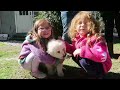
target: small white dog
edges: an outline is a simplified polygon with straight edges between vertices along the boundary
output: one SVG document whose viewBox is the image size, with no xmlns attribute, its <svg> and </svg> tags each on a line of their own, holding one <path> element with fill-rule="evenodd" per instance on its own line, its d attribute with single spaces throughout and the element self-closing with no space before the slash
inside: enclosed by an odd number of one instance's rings
<svg viewBox="0 0 120 90">
<path fill-rule="evenodd" d="M 48 70 L 48 74 L 53 75 L 56 71 L 57 69 L 57 74 L 59 77 L 63 77 L 64 76 L 63 69 L 63 62 L 65 58 L 66 54 L 66 47 L 63 41 L 62 40 L 58 40 L 52 39 L 52 40 L 48 42 L 47 49 L 47 53 L 56 58 L 56 62 L 55 65 L 47 65 L 49 64 L 46 65 Z"/>
</svg>

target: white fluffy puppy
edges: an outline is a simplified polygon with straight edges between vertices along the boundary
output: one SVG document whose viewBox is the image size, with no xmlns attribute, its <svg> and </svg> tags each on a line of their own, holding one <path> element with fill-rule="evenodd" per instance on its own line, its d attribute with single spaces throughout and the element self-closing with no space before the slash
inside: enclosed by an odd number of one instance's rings
<svg viewBox="0 0 120 90">
<path fill-rule="evenodd" d="M 48 42 L 47 49 L 47 53 L 56 58 L 56 62 L 55 65 L 50 66 L 52 65 L 46 65 L 48 70 L 48 74 L 53 75 L 57 69 L 57 74 L 59 77 L 63 77 L 64 75 L 62 68 L 63 70 L 63 62 L 66 55 L 66 47 L 63 41 L 62 40 L 58 40 L 52 39 L 52 40 Z"/>
</svg>

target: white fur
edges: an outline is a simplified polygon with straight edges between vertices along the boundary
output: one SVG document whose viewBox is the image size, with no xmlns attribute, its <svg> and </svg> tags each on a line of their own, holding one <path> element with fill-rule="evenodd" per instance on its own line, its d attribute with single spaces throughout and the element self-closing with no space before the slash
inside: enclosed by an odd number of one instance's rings
<svg viewBox="0 0 120 90">
<path fill-rule="evenodd" d="M 62 68 L 63 70 L 63 64 L 62 63 L 65 57 L 66 53 L 66 47 L 63 41 L 59 40 L 52 39 L 52 40 L 48 42 L 47 49 L 47 53 L 56 58 L 60 60 L 59 64 L 58 62 L 53 66 L 46 64 L 48 65 L 46 65 L 48 70 L 48 74 L 52 74 L 51 75 L 55 73 L 54 66 L 57 71 L 58 76 L 63 77 L 61 76 L 65 76 L 64 75 Z"/>
</svg>

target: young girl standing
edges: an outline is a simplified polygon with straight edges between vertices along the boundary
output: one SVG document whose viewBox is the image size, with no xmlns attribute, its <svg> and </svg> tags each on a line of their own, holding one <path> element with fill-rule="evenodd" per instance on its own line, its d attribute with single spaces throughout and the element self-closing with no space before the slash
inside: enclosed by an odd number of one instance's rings
<svg viewBox="0 0 120 90">
<path fill-rule="evenodd" d="M 96 20 L 92 14 L 92 12 L 86 11 L 81 11 L 72 19 L 71 24 L 68 31 L 70 37 L 72 41 L 72 44 L 67 44 L 69 43 L 65 42 L 66 43 L 67 51 L 68 53 L 72 54 L 73 59 L 78 65 L 82 67 L 84 71 L 86 71 L 87 74 L 95 78 L 102 78 L 110 69 L 112 65 L 111 59 L 109 54 L 108 49 L 106 42 L 102 36 L 100 35 L 100 31 L 102 27 L 101 25 L 103 24 L 97 20 Z"/>
<path fill-rule="evenodd" d="M 26 38 L 27 39 L 23 42 L 22 47 L 22 49 L 19 56 L 19 61 L 22 67 L 27 70 L 31 71 L 31 75 L 37 78 L 46 78 L 46 74 L 38 70 L 39 65 L 40 63 L 53 64 L 55 63 L 55 59 L 53 57 L 46 53 L 46 46 L 49 40 L 53 38 L 53 27 L 51 23 L 46 19 L 40 19 L 42 20 L 37 20 L 35 23 L 31 32 Z"/>
</svg>

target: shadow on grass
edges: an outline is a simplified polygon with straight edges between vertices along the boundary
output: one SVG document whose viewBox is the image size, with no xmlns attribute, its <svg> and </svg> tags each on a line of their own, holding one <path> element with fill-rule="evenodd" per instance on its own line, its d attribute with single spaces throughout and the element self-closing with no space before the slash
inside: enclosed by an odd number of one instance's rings
<svg viewBox="0 0 120 90">
<path fill-rule="evenodd" d="M 105 77 L 105 79 L 120 79 L 120 73 L 109 72 Z"/>
<path fill-rule="evenodd" d="M 112 58 L 117 59 L 118 59 L 118 58 L 120 55 L 120 54 L 113 54 Z"/>
<path fill-rule="evenodd" d="M 64 68 L 63 70 L 64 74 L 64 77 L 58 77 L 57 74 L 56 74 L 52 76 L 48 76 L 48 79 L 86 79 L 87 77 L 85 76 L 87 76 L 85 72 L 80 68 L 66 65 L 64 65 L 65 70 Z M 46 73 L 47 71 L 47 69 L 45 67 L 41 67 L 42 65 L 40 66 L 41 68 L 39 69 L 42 71 Z"/>
<path fill-rule="evenodd" d="M 64 77 L 58 77 L 57 74 L 56 74 L 52 76 L 48 76 L 47 80 L 48 79 L 90 79 L 90 77 L 88 77 L 88 76 L 85 72 L 84 70 L 83 72 L 83 69 L 76 67 L 65 65 L 64 66 L 65 69 L 63 70 L 64 72 Z M 106 74 L 104 78 L 102 79 L 120 79 L 120 73 L 108 72 L 110 73 Z M 40 66 L 41 69 L 40 70 L 46 73 L 47 71 L 47 69 L 41 65 Z"/>
<path fill-rule="evenodd" d="M 64 77 L 58 77 L 56 74 L 56 78 L 59 79 L 85 79 L 86 77 L 86 73 L 80 68 L 66 65 L 64 65 L 65 70 L 64 68 L 63 72 L 64 70 Z"/>
<path fill-rule="evenodd" d="M 117 37 L 113 37 L 113 44 L 115 44 L 120 43 L 120 39 Z"/>
<path fill-rule="evenodd" d="M 113 44 L 115 44 L 120 43 L 120 39 L 119 38 L 114 36 L 113 39 Z M 117 59 L 118 59 L 118 58 L 120 55 L 120 54 L 114 54 L 113 53 L 112 58 Z"/>
</svg>

